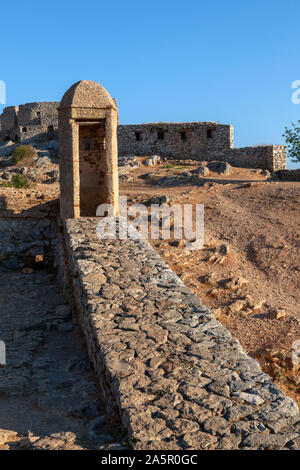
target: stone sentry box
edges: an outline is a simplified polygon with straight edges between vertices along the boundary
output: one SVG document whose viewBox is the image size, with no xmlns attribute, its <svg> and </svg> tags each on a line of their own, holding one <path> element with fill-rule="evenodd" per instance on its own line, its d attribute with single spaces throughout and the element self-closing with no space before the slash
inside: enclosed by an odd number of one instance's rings
<svg viewBox="0 0 300 470">
<path fill-rule="evenodd" d="M 118 210 L 117 124 L 118 118 L 118 112 L 116 104 L 106 90 L 99 83 L 92 81 L 78 81 L 63 95 L 58 111 L 59 150 L 60 158 L 60 214 L 62 218 L 74 218 L 95 216 L 97 208 L 102 203 L 112 204 L 117 214 Z"/>
</svg>

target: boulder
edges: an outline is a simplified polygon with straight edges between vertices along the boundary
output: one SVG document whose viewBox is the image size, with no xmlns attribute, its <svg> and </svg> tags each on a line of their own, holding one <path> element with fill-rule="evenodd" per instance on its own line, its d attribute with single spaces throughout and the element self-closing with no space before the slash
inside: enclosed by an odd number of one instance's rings
<svg viewBox="0 0 300 470">
<path fill-rule="evenodd" d="M 200 177 L 205 177 L 209 175 L 210 173 L 209 168 L 206 166 L 200 166 L 200 167 L 196 169 L 195 173 Z"/>
<path fill-rule="evenodd" d="M 36 167 L 40 168 L 44 168 L 49 166 L 53 163 L 51 161 L 49 152 L 43 151 L 45 152 L 38 152 L 38 158 L 36 161 Z"/>
<path fill-rule="evenodd" d="M 131 176 L 127 174 L 122 174 L 120 175 L 119 176 L 119 181 L 122 182 L 130 182 L 134 181 L 134 178 Z"/>
<path fill-rule="evenodd" d="M 140 167 L 140 163 L 138 159 L 134 156 L 119 156 L 118 162 L 118 166 L 120 167 L 124 167 L 135 168 Z"/>
<path fill-rule="evenodd" d="M 159 204 L 157 205 L 166 204 L 170 204 L 171 200 L 170 200 L 169 196 L 165 195 L 161 196 L 159 196 L 153 197 L 151 198 L 146 201 L 146 205 L 148 206 L 152 204 Z"/>
<path fill-rule="evenodd" d="M 157 155 L 154 155 L 150 157 L 145 161 L 145 165 L 148 166 L 152 166 L 157 164 L 161 161 L 161 157 Z"/>
<path fill-rule="evenodd" d="M 271 176 L 271 174 L 269 170 L 264 169 L 260 171 L 260 173 L 261 175 L 267 177 L 265 178 L 270 178 Z"/>
<path fill-rule="evenodd" d="M 232 173 L 232 168 L 230 164 L 226 162 L 222 161 L 213 161 L 207 163 L 207 166 L 210 171 L 216 172 L 220 174 L 229 175 Z"/>
</svg>

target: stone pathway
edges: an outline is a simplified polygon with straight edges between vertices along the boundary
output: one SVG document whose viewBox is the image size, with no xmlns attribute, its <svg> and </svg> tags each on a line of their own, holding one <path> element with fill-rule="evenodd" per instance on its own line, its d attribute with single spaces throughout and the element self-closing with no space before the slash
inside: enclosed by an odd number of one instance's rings
<svg viewBox="0 0 300 470">
<path fill-rule="evenodd" d="M 115 403 L 134 449 L 271 449 L 300 449 L 300 417 L 297 405 L 279 389 L 261 369 L 258 363 L 244 352 L 240 344 L 215 318 L 212 314 L 163 261 L 147 242 L 140 240 L 100 240 L 97 236 L 96 229 L 99 219 L 82 218 L 65 221 L 65 242 L 68 263 L 67 272 L 73 273 L 73 284 L 78 313 L 93 362 L 97 371 L 107 399 Z"/>
<path fill-rule="evenodd" d="M 104 403 L 91 365 L 84 350 L 79 327 L 72 322 L 70 311 L 52 275 L 42 271 L 27 275 L 20 272 L 0 272 L 0 339 L 6 343 L 6 366 L 0 366 L 0 449 L 124 449 L 121 443 L 122 431 L 119 423 L 111 423 L 105 414 Z"/>
</svg>

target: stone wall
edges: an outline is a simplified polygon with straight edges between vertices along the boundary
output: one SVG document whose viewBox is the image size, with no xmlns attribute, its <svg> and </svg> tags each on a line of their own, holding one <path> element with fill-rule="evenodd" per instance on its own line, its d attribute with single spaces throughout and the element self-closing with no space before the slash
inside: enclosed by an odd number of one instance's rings
<svg viewBox="0 0 300 470">
<path fill-rule="evenodd" d="M 267 169 L 272 172 L 286 168 L 286 147 L 279 145 L 266 145 L 260 146 L 238 148 L 233 148 L 218 157 L 221 159 L 224 157 L 224 159 L 234 166 L 249 168 L 254 168 Z"/>
<path fill-rule="evenodd" d="M 295 169 L 297 170 L 280 170 L 276 172 L 277 177 L 281 180 L 286 181 L 300 181 L 300 169 Z"/>
<path fill-rule="evenodd" d="M 56 102 L 37 102 L 35 103 L 28 103 L 24 105 L 20 105 L 17 115 L 17 122 L 19 126 L 25 126 L 42 125 L 42 126 L 55 125 L 57 128 L 57 122 L 58 118 L 57 109 L 60 103 Z"/>
<path fill-rule="evenodd" d="M 10 140 L 23 142 L 27 139 L 40 135 L 56 132 L 58 127 L 58 119 L 57 108 L 60 103 L 54 102 L 37 102 L 33 103 L 29 103 L 15 107 L 6 107 L 0 117 L 0 141 Z"/>
<path fill-rule="evenodd" d="M 58 201 L 52 199 L 37 191 L 33 193 L 31 192 L 30 197 L 26 197 L 26 193 L 21 190 L 16 190 L 9 188 L 2 188 L 0 192 L 0 270 L 7 269 L 18 269 L 36 265 L 36 256 L 43 256 L 43 265 L 52 266 L 58 238 L 57 231 L 57 223 Z"/>
<path fill-rule="evenodd" d="M 216 160 L 227 161 L 233 165 L 248 168 L 259 168 L 274 171 L 286 168 L 286 147 L 278 145 L 269 145 L 239 148 L 233 148 L 233 127 L 229 125 L 223 125 L 216 123 L 195 122 L 197 123 L 153 123 L 137 125 L 120 125 L 118 131 L 118 141 L 119 155 L 151 155 L 155 154 L 172 159 L 193 159 L 201 161 L 207 161 Z"/>
<path fill-rule="evenodd" d="M 233 127 L 229 125 L 224 125 L 214 122 L 188 122 L 186 123 L 154 123 L 135 125 L 120 125 L 118 129 L 118 145 L 119 155 L 150 155 L 157 154 L 164 157 L 178 159 L 195 159 L 200 160 L 213 159 L 215 154 L 227 150 L 233 146 Z"/>
<path fill-rule="evenodd" d="M 0 116 L 0 131 L 3 130 L 8 130 L 17 126 L 17 119 L 18 107 L 16 106 L 12 106 L 4 108 L 3 112 Z"/>
<path fill-rule="evenodd" d="M 100 384 L 106 398 L 108 413 L 120 415 L 132 446 L 136 449 L 295 449 L 300 447 L 300 416 L 296 404 L 282 393 L 272 382 L 269 376 L 262 372 L 258 363 L 245 354 L 241 346 L 170 269 L 148 243 L 142 240 L 99 240 L 96 235 L 97 219 L 84 218 L 65 220 L 60 230 L 61 249 L 58 261 L 69 292 L 73 294 L 89 355 L 98 374 Z"/>
<path fill-rule="evenodd" d="M 52 266 L 54 262 L 54 254 L 56 250 L 57 238 L 57 227 L 56 220 L 48 218 L 43 219 L 31 218 L 0 218 L 0 270 L 11 269 L 19 269 L 25 267 L 32 267 L 36 266 L 36 256 L 43 256 L 43 266 Z M 41 262 L 41 257 L 38 261 Z"/>
</svg>

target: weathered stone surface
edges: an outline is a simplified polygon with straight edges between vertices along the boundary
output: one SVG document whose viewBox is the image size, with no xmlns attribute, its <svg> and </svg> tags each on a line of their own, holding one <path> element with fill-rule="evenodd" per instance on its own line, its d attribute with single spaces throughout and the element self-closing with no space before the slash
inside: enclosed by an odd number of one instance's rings
<svg viewBox="0 0 300 470">
<path fill-rule="evenodd" d="M 117 443 L 121 428 L 118 419 L 113 424 L 109 421 L 111 417 L 105 415 L 104 399 L 97 385 L 95 372 L 83 348 L 79 326 L 71 322 L 70 309 L 52 275 L 41 269 L 26 275 L 19 271 L 0 273 L 0 300 L 0 317 L 1 321 L 0 338 L 6 345 L 6 365 L 0 365 L 0 414 L 1 418 L 0 441 L 0 449 L 13 449 L 23 447 L 29 449 L 79 449 L 96 448 L 103 444 L 103 435 L 113 434 L 111 441 Z M 94 431 L 93 443 L 87 447 L 85 440 L 87 429 Z M 67 329 L 61 326 L 69 325 Z"/>
<path fill-rule="evenodd" d="M 223 436 L 231 434 L 230 433 L 230 424 L 227 420 L 222 418 L 223 417 L 216 416 L 212 416 L 214 417 L 209 418 L 204 422 L 203 427 L 204 431 L 205 431 L 213 435 Z"/>
<path fill-rule="evenodd" d="M 253 433 L 248 436 L 242 443 L 242 447 L 245 447 L 261 449 L 270 449 L 274 450 L 282 448 L 293 438 L 293 434 L 271 434 Z"/>
<path fill-rule="evenodd" d="M 108 412 L 119 412 L 133 447 L 137 449 L 206 449 L 269 448 L 273 445 L 281 447 L 296 448 L 300 431 L 290 419 L 300 415 L 294 402 L 284 396 L 267 375 L 262 372 L 257 362 L 245 354 L 239 344 L 165 264 L 156 252 L 144 240 L 98 240 L 96 233 L 97 219 L 84 218 L 64 221 L 64 234 L 67 250 L 63 252 L 66 261 L 65 272 L 80 273 L 72 277 L 72 290 L 90 357 L 96 369 L 101 387 L 104 391 Z M 277 419 L 287 419 L 285 427 L 283 422 L 280 435 L 272 425 Z M 88 278 L 93 273 L 92 289 Z M 114 277 L 117 272 L 121 273 L 121 277 Z M 63 279 L 63 265 L 60 272 Z"/>
<path fill-rule="evenodd" d="M 218 173 L 226 175 L 230 175 L 232 171 L 231 168 L 230 164 L 226 162 L 213 161 L 207 163 L 207 166 L 210 171 L 218 172 Z"/>
</svg>

